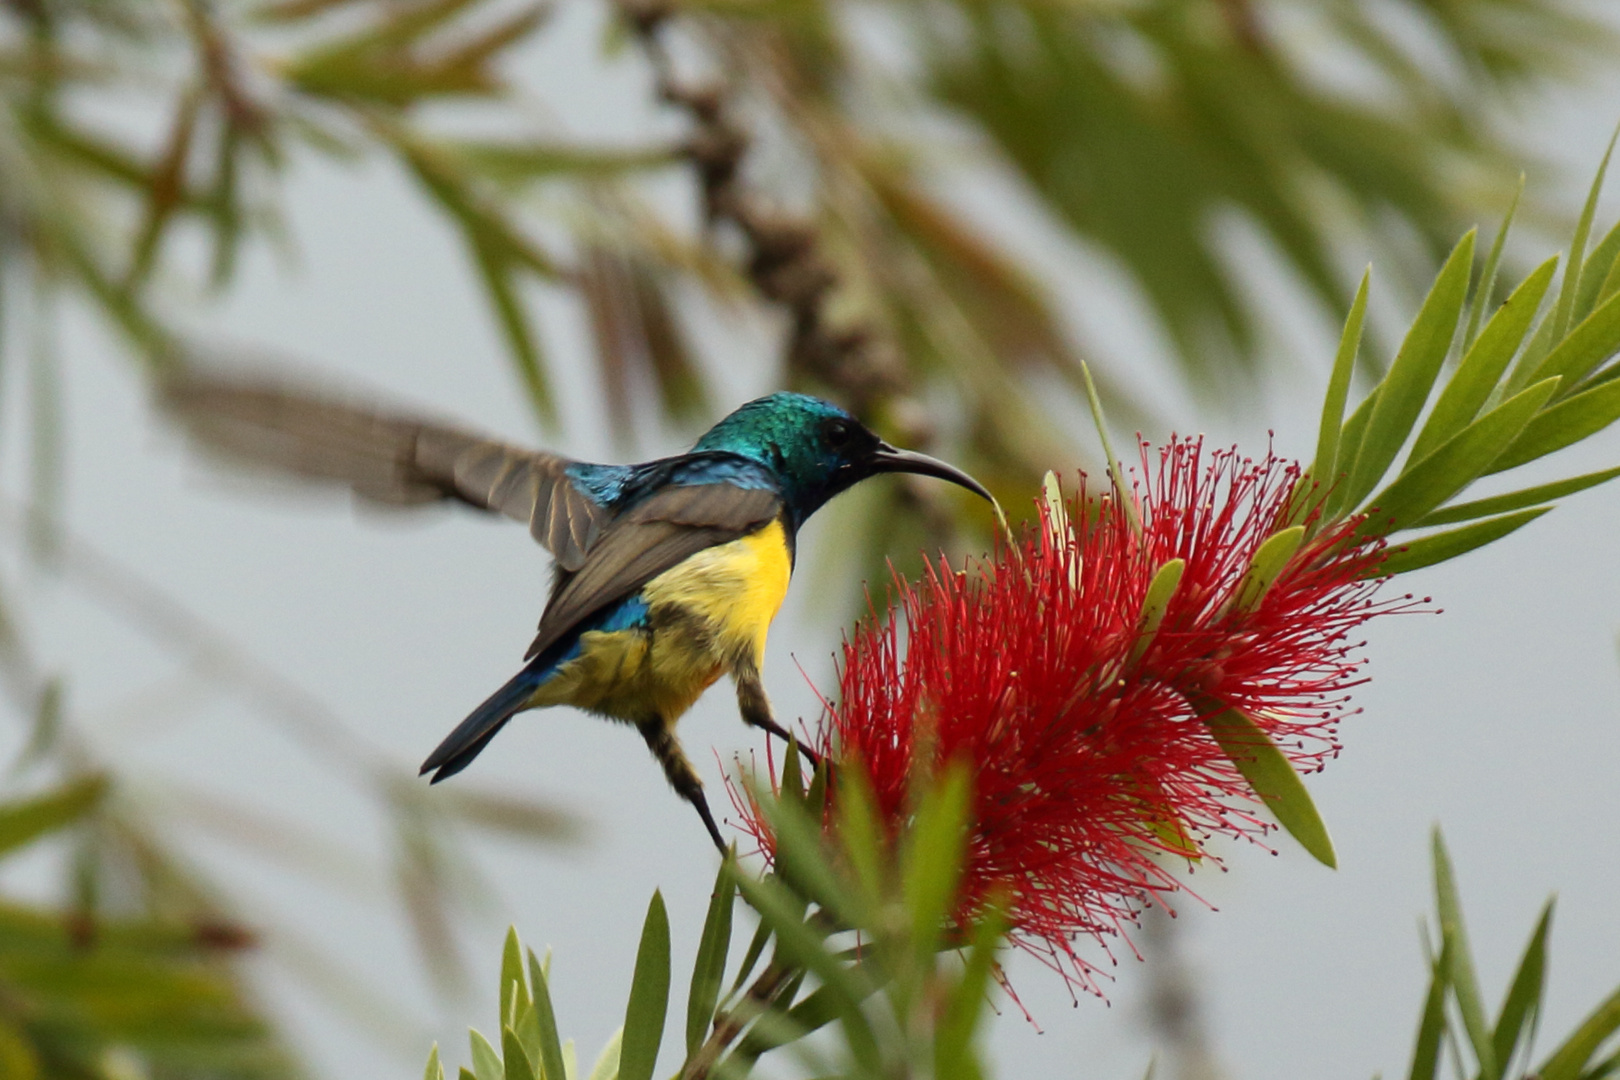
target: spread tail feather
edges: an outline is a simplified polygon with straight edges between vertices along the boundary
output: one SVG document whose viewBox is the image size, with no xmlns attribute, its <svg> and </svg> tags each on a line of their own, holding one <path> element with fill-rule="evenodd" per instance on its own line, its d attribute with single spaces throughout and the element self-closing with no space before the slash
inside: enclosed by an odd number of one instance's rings
<svg viewBox="0 0 1620 1080">
<path fill-rule="evenodd" d="M 430 783 L 437 783 L 465 769 L 509 719 L 524 709 L 537 688 L 552 671 L 554 664 L 537 658 L 482 703 L 446 737 L 421 766 L 418 775 L 433 773 Z"/>
</svg>

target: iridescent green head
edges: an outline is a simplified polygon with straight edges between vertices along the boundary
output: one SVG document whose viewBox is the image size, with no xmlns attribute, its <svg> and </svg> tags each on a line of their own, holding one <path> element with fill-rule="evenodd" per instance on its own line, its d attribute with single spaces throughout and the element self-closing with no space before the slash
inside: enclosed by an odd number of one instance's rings
<svg viewBox="0 0 1620 1080">
<path fill-rule="evenodd" d="M 781 481 L 784 496 L 797 525 L 834 496 L 870 476 L 887 472 L 906 472 L 946 479 L 991 500 L 989 492 L 968 474 L 938 459 L 890 446 L 843 409 L 827 401 L 800 393 L 780 392 L 746 403 L 715 425 L 695 446 L 694 451 L 728 451 L 756 460 L 771 469 Z"/>
</svg>

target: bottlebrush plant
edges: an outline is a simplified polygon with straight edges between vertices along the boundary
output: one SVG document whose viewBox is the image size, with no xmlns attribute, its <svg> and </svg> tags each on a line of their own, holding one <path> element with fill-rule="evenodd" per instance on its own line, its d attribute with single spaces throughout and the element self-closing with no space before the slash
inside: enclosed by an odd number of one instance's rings
<svg viewBox="0 0 1620 1080">
<path fill-rule="evenodd" d="M 1332 759 L 1361 674 L 1357 629 L 1371 617 L 1430 608 L 1429 600 L 1385 591 L 1390 578 L 1458 556 L 1527 525 L 1560 498 L 1620 475 L 1620 467 L 1461 502 L 1475 481 L 1551 454 L 1620 420 L 1620 225 L 1586 252 L 1601 171 L 1555 295 L 1556 257 L 1536 268 L 1492 310 L 1508 215 L 1473 287 L 1474 234 L 1465 236 L 1445 263 L 1384 378 L 1345 416 L 1367 306 L 1368 280 L 1357 290 L 1330 378 L 1315 455 L 1307 465 L 1176 438 L 1157 450 L 1144 442 L 1135 470 L 1125 470 L 1106 443 L 1108 481 L 1081 478 L 1072 497 L 1050 476 L 1034 524 L 1006 537 L 994 554 L 957 567 L 938 559 L 915 581 L 896 580 L 887 609 L 859 626 L 844 647 L 838 685 L 811 740 L 822 764 L 806 784 L 796 752 L 774 777 L 741 776 L 732 793 L 746 830 L 767 857 L 763 875 L 725 860 L 693 972 L 682 1077 L 743 1076 L 766 1051 L 790 1044 L 812 1076 L 981 1078 L 987 1072 L 973 1041 L 998 947 L 1009 942 L 1040 954 L 1071 981 L 1089 986 L 1088 938 L 1107 940 L 1148 904 L 1182 888 L 1175 869 L 1206 858 L 1212 835 L 1263 836 L 1267 814 L 1329 866 L 1333 847 L 1300 777 Z M 1527 1063 L 1544 982 L 1545 918 L 1494 1021 L 1481 1007 L 1448 860 L 1436 841 L 1440 943 L 1411 1076 L 1432 1077 L 1447 1039 L 1472 1053 L 1473 1074 L 1494 1080 Z M 1595 1080 L 1620 1072 L 1620 1056 L 1600 1056 L 1620 1024 L 1619 992 L 1537 1067 L 1542 1080 Z M 560 1077 L 511 1029 L 503 1075 L 489 1053 L 477 1079 Z M 760 918 L 731 990 L 723 995 L 734 889 Z M 801 1036 L 837 1021 L 832 1048 Z"/>
</svg>

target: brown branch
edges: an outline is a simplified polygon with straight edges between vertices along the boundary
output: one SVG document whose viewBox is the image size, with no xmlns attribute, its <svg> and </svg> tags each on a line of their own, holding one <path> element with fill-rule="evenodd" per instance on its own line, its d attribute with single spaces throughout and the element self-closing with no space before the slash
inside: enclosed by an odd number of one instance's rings
<svg viewBox="0 0 1620 1080">
<path fill-rule="evenodd" d="M 662 35 L 672 12 L 668 0 L 618 0 L 619 6 L 652 66 L 658 97 L 685 112 L 693 125 L 684 152 L 697 173 L 706 223 L 732 226 L 746 243 L 743 271 L 758 295 L 787 314 L 791 329 L 785 353 L 791 375 L 814 380 L 832 389 L 865 422 L 881 420 L 908 444 L 928 443 L 931 436 L 925 410 L 914 400 L 908 371 L 885 334 L 868 321 L 838 327 L 829 316 L 829 302 L 838 290 L 841 275 L 823 252 L 816 225 L 810 217 L 783 212 L 747 184 L 742 175 L 742 163 L 753 142 L 751 133 L 736 120 L 728 100 L 728 88 L 716 81 L 688 81 L 677 74 Z"/>
</svg>

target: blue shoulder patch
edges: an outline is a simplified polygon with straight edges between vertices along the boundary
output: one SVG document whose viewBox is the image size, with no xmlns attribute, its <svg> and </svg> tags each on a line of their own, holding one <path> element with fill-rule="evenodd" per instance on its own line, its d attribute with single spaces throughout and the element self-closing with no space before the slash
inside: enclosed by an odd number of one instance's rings
<svg viewBox="0 0 1620 1080">
<path fill-rule="evenodd" d="M 773 471 L 763 464 L 743 456 L 728 452 L 697 452 L 674 460 L 669 479 L 671 483 L 686 485 L 725 483 L 744 489 L 780 491 L 780 480 Z"/>
<path fill-rule="evenodd" d="M 634 467 L 621 465 L 610 465 L 576 462 L 565 468 L 565 475 L 571 483 L 598 504 L 609 505 L 617 501 L 634 475 Z"/>
</svg>

